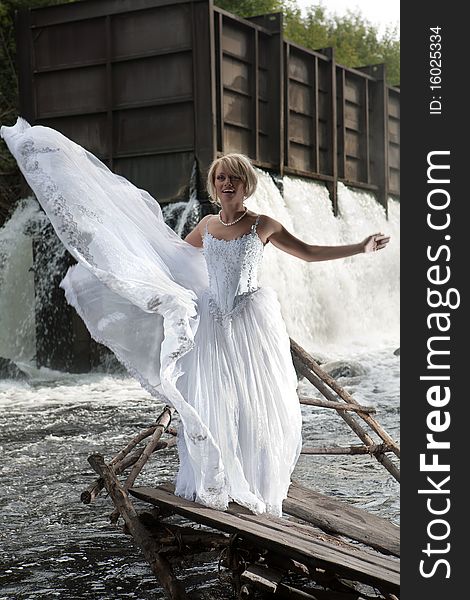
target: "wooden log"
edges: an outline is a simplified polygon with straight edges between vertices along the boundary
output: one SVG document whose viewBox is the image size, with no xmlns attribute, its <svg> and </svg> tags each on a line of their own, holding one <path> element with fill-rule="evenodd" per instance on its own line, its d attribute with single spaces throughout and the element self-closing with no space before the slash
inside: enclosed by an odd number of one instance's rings
<svg viewBox="0 0 470 600">
<path fill-rule="evenodd" d="M 383 444 L 368 446 L 361 445 L 363 446 L 335 447 L 303 447 L 301 453 L 305 455 L 357 455 L 374 454 L 387 452 L 391 452 L 390 448 Z"/>
<path fill-rule="evenodd" d="M 135 480 L 145 464 L 155 449 L 162 435 L 171 422 L 171 417 L 174 409 L 169 406 L 166 406 L 160 416 L 158 417 L 155 430 L 145 448 L 137 461 L 134 465 L 124 484 L 124 488 L 127 490 L 134 484 Z"/>
<path fill-rule="evenodd" d="M 297 370 L 303 375 L 328 399 L 332 401 L 336 401 L 334 396 L 323 381 L 319 378 L 296 356 L 294 356 L 294 364 Z M 353 416 L 343 411 L 338 411 L 338 415 L 343 419 L 366 446 L 371 446 L 375 444 L 374 440 L 370 436 L 357 422 Z M 384 454 L 374 454 L 375 459 L 384 466 L 397 481 L 400 481 L 400 472 L 397 466 Z"/>
<path fill-rule="evenodd" d="M 322 596 L 320 591 L 312 590 L 308 592 L 302 590 L 286 584 L 280 583 L 277 590 L 277 595 L 283 598 L 288 598 L 294 600 L 326 600 L 326 598 L 334 600 L 333 599 L 335 595 L 337 599 L 338 597 L 337 593 L 333 595 L 331 592 L 326 592 L 329 595 L 325 596 L 325 592 Z M 348 596 L 348 600 L 353 600 L 352 596 Z M 341 595 L 343 600 L 346 598 L 343 593 Z"/>
<path fill-rule="evenodd" d="M 240 597 L 241 599 L 246 600 L 255 596 L 255 591 L 254 586 L 248 583 L 245 583 L 241 586 L 240 591 Z"/>
<path fill-rule="evenodd" d="M 157 427 L 161 426 L 164 418 L 166 425 L 165 430 L 169 425 L 171 420 L 171 416 L 174 411 L 174 409 L 166 405 L 163 411 L 157 419 L 155 424 L 142 431 L 136 436 L 111 460 L 110 464 L 114 465 L 118 463 L 144 439 L 154 434 Z"/>
<path fill-rule="evenodd" d="M 169 406 L 165 406 L 165 408 L 157 419 L 155 429 L 149 441 L 136 462 L 123 485 L 124 489 L 127 490 L 131 488 L 142 469 L 157 446 L 161 436 L 169 425 L 171 421 L 171 417 L 174 409 Z M 117 522 L 119 515 L 117 508 L 111 514 L 110 519 L 112 523 Z"/>
<path fill-rule="evenodd" d="M 155 542 L 150 534 L 140 520 L 138 515 L 125 490 L 118 480 L 110 466 L 106 464 L 101 455 L 97 454 L 89 457 L 88 461 L 97 474 L 104 480 L 105 486 L 117 509 L 123 518 L 127 527 L 136 543 L 140 547 L 152 570 L 159 580 L 170 600 L 187 600 L 187 595 L 184 588 L 174 575 L 171 566 L 165 557 L 157 552 Z"/>
<path fill-rule="evenodd" d="M 281 597 L 287 597 L 302 600 L 355 600 L 359 597 L 357 593 L 333 592 L 329 590 L 318 590 L 312 589 L 307 592 L 282 582 L 284 574 L 280 571 L 259 565 L 250 565 L 242 574 L 242 581 L 247 582 L 265 592 L 276 594 Z"/>
<path fill-rule="evenodd" d="M 266 592 L 275 593 L 280 582 L 283 576 L 283 573 L 268 567 L 259 565 L 251 565 L 245 569 L 241 575 L 242 581 L 250 583 Z"/>
<path fill-rule="evenodd" d="M 341 398 L 347 403 L 359 406 L 361 405 L 343 388 L 338 384 L 336 380 L 326 373 L 310 355 L 299 345 L 291 338 L 290 340 L 292 349 L 299 359 L 325 383 Z M 374 418 L 362 411 L 358 414 L 384 442 L 391 447 L 396 456 L 400 458 L 400 449 L 398 445 L 381 426 Z"/>
<path fill-rule="evenodd" d="M 81 493 L 81 501 L 85 504 L 89 504 L 96 499 L 96 498 L 101 492 L 104 487 L 104 482 L 102 478 L 98 478 L 85 490 Z M 118 475 L 137 462 L 144 448 L 142 448 L 129 455 L 125 456 L 119 463 L 114 465 L 113 468 L 116 475 Z M 160 440 L 154 450 L 155 451 L 172 447 L 176 445 L 176 438 L 172 437 L 167 440 Z"/>
<path fill-rule="evenodd" d="M 193 527 L 180 526 L 172 523 L 164 523 L 150 513 L 145 511 L 138 514 L 139 518 L 147 530 L 155 540 L 158 547 L 158 553 L 173 554 L 177 556 L 196 554 L 220 549 L 228 546 L 230 539 L 228 535 L 218 532 L 200 529 L 195 530 Z M 124 533 L 130 534 L 130 532 L 125 524 Z"/>
<path fill-rule="evenodd" d="M 321 569 L 317 569 L 310 567 L 295 560 L 287 558 L 270 551 L 263 555 L 263 559 L 267 565 L 282 571 L 291 571 L 299 574 L 315 582 L 325 588 L 328 588 L 328 592 L 335 598 L 335 593 L 351 600 L 357 597 L 357 593 L 353 594 L 351 588 L 333 574 L 328 573 Z"/>
<path fill-rule="evenodd" d="M 338 410 L 369 413 L 375 413 L 376 411 L 375 407 L 363 406 L 359 407 L 353 404 L 344 404 L 340 402 L 333 402 L 328 400 L 324 400 L 319 398 L 314 398 L 303 396 L 299 396 L 299 400 L 301 404 L 305 405 L 316 406 L 320 407 L 333 409 Z"/>
</svg>

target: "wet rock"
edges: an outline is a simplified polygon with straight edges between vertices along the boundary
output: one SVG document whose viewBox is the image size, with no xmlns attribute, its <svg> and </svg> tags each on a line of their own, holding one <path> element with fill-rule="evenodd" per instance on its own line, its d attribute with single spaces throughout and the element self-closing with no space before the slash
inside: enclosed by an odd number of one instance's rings
<svg viewBox="0 0 470 600">
<path fill-rule="evenodd" d="M 367 371 L 360 363 L 352 361 L 345 361 L 341 360 L 339 361 L 332 361 L 322 365 L 323 370 L 324 370 L 332 377 L 336 379 L 343 377 L 348 378 L 360 376 L 364 375 Z"/>
<path fill-rule="evenodd" d="M 9 379 L 27 379 L 26 375 L 23 371 L 19 369 L 13 361 L 7 358 L 0 357 L 0 378 Z"/>
</svg>

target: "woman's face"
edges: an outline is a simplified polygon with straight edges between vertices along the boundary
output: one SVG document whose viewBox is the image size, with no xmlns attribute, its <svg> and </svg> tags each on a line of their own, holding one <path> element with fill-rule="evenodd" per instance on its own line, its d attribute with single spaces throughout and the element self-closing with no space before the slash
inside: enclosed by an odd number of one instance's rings
<svg viewBox="0 0 470 600">
<path fill-rule="evenodd" d="M 215 174 L 215 186 L 218 198 L 223 202 L 229 202 L 233 204 L 243 203 L 245 192 L 245 187 L 241 180 L 238 176 L 231 174 L 222 164 L 217 167 Z"/>
</svg>

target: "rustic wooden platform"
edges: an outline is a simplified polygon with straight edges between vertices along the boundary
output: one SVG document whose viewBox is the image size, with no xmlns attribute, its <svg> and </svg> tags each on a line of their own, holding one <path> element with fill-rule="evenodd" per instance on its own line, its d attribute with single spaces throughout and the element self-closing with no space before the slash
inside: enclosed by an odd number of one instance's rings
<svg viewBox="0 0 470 600">
<path fill-rule="evenodd" d="M 283 512 L 292 515 L 315 525 L 326 532 L 343 535 L 387 554 L 400 555 L 400 537 L 399 527 L 382 518 L 334 498 L 316 492 L 297 483 L 292 483 L 290 487 L 288 497 L 283 504 Z"/>
<path fill-rule="evenodd" d="M 91 455 L 88 460 L 98 477 L 81 495 L 82 502 L 91 503 L 105 487 L 115 506 L 110 522 L 116 523 L 121 516 L 124 521 L 124 531 L 132 536 L 170 600 L 189 600 L 190 596 L 173 569 L 189 558 L 217 555 L 219 567 L 223 568 L 238 600 L 252 600 L 259 591 L 291 600 L 396 600 L 399 593 L 399 528 L 391 523 L 343 501 L 320 494 L 294 482 L 283 505 L 283 519 L 253 513 L 233 502 L 226 511 L 218 511 L 174 496 L 174 486 L 165 484 L 157 488 L 133 487 L 136 479 L 149 458 L 157 450 L 176 445 L 177 432 L 170 424 L 174 409 L 167 405 L 154 423 L 135 435 L 108 464 L 100 454 Z M 321 394 L 323 398 L 298 398 L 302 404 L 335 410 L 361 440 L 361 446 L 304 448 L 304 454 L 369 454 L 385 468 L 396 481 L 401 480 L 397 460 L 387 456 L 392 452 L 399 460 L 400 448 L 372 415 L 372 408 L 362 406 L 332 378 L 292 339 L 291 348 L 297 373 L 306 378 Z M 137 513 L 128 493 L 154 506 Z M 173 513 L 185 517 L 193 524 L 183 526 L 169 518 Z M 119 481 L 119 475 L 131 469 L 124 482 Z M 160 439 L 165 431 L 170 437 L 165 440 Z M 194 523 L 210 527 L 194 527 Z"/>
<path fill-rule="evenodd" d="M 225 532 L 237 534 L 254 545 L 296 560 L 310 568 L 321 568 L 334 573 L 341 577 L 371 585 L 385 591 L 394 593 L 399 590 L 399 562 L 397 558 L 382 555 L 376 552 L 365 550 L 345 541 L 324 536 L 314 527 L 284 519 L 263 515 L 254 515 L 235 504 L 230 504 L 230 510 L 225 512 L 218 511 L 176 496 L 172 492 L 170 485 L 153 488 L 146 487 L 132 488 L 128 491 L 135 497 L 165 509 L 170 510 L 195 522 L 209 526 Z M 351 521 L 357 514 L 358 509 L 344 517 L 337 502 L 330 503 L 326 508 L 343 529 L 352 528 Z M 335 526 L 331 520 L 329 525 L 331 532 Z M 295 492 L 298 496 L 300 486 L 296 486 Z"/>
</svg>

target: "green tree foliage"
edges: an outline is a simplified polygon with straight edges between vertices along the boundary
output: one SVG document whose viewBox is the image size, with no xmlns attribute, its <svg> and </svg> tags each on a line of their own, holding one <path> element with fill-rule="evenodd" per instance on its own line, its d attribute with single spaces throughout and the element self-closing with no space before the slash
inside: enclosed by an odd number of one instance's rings
<svg viewBox="0 0 470 600">
<path fill-rule="evenodd" d="M 214 0 L 214 4 L 218 7 L 226 10 L 231 13 L 242 17 L 246 17 L 277 12 L 283 12 L 285 3 L 281 0 L 242 0 L 238 1 L 234 0 Z"/>
</svg>

